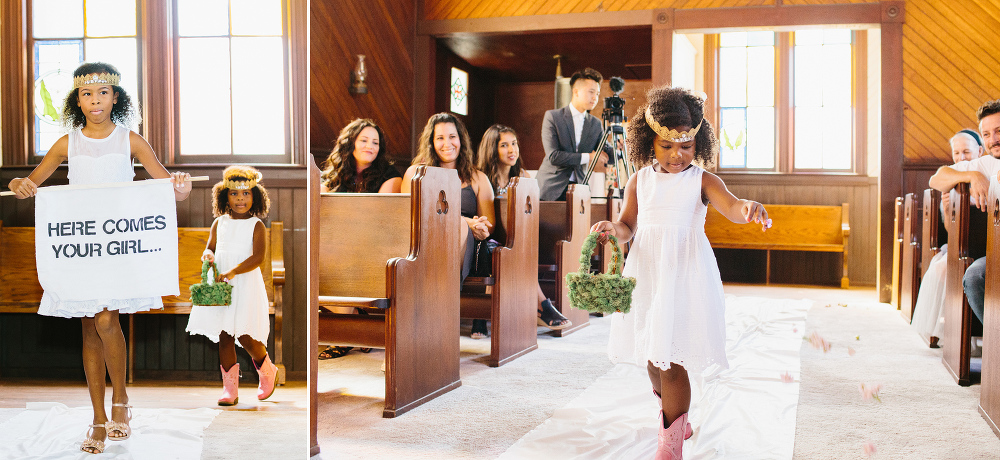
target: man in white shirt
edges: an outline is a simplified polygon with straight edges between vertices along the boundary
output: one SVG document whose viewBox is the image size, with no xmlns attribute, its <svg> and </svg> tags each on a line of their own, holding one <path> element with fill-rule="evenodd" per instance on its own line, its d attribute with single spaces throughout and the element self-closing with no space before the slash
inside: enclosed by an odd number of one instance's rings
<svg viewBox="0 0 1000 460">
<path fill-rule="evenodd" d="M 1000 186 L 1000 132 L 1000 99 L 984 103 L 978 110 L 979 129 L 985 148 L 989 154 L 967 162 L 961 162 L 951 166 L 943 166 L 930 178 L 929 186 L 946 194 L 959 183 L 970 183 L 970 199 L 985 212 L 991 186 Z M 978 259 L 967 269 L 963 279 L 963 285 L 970 307 L 979 320 L 983 320 L 985 285 L 986 257 Z"/>
<path fill-rule="evenodd" d="M 602 75 L 594 69 L 588 68 L 576 72 L 571 76 L 572 98 L 568 106 L 558 109 L 550 110 L 545 113 L 542 129 L 542 140 L 545 156 L 537 174 L 540 190 L 540 199 L 544 201 L 564 201 L 568 184 L 582 181 L 586 173 L 586 169 L 593 155 L 599 154 L 598 164 L 605 164 L 609 160 L 606 151 L 595 152 L 603 132 L 602 121 L 588 112 L 596 106 L 599 99 Z"/>
</svg>

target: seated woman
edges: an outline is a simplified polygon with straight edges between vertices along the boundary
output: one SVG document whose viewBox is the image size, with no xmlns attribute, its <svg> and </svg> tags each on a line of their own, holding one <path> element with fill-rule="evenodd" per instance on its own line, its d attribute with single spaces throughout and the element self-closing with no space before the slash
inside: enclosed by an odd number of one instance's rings
<svg viewBox="0 0 1000 460">
<path fill-rule="evenodd" d="M 401 175 L 388 160 L 387 150 L 384 146 L 384 134 L 381 128 L 371 120 L 358 118 L 352 121 L 341 130 L 334 148 L 324 163 L 321 178 L 323 192 L 362 193 L 399 193 L 402 180 Z M 329 346 L 319 353 L 319 359 L 328 359 L 341 357 L 347 354 L 353 347 Z M 356 310 L 351 307 L 333 308 L 340 313 L 352 313 Z M 371 348 L 360 348 L 361 352 L 370 352 Z"/>
<path fill-rule="evenodd" d="M 512 177 L 529 177 L 521 162 L 516 132 L 511 128 L 498 124 L 494 124 L 486 130 L 479 146 L 478 153 L 478 167 L 489 179 L 497 197 L 505 195 Z M 572 322 L 555 309 L 550 300 L 546 298 L 540 286 L 537 291 L 539 305 L 537 309 L 537 324 L 553 330 L 558 330 L 571 326 Z"/>
<path fill-rule="evenodd" d="M 419 139 L 417 155 L 403 177 L 402 193 L 410 193 L 410 180 L 420 165 L 426 165 L 456 170 L 462 183 L 461 198 L 461 214 L 469 228 L 466 237 L 461 239 L 461 249 L 464 255 L 461 276 L 463 282 L 471 270 L 475 244 L 475 240 L 487 240 L 494 222 L 494 194 L 489 180 L 484 173 L 476 169 L 467 131 L 463 123 L 459 119 L 448 113 L 439 113 L 430 117 Z M 472 338 L 484 338 L 488 336 L 486 320 L 473 320 Z"/>
<path fill-rule="evenodd" d="M 945 244 L 931 260 L 920 285 L 911 323 L 919 335 L 927 340 L 931 348 L 938 348 L 937 344 L 943 330 L 943 320 L 947 266 L 947 245 Z M 962 161 L 967 161 L 980 157 L 984 151 L 981 140 L 975 131 L 964 129 L 955 134 L 950 140 L 953 162 L 957 164 Z M 941 209 L 942 221 L 947 223 L 951 221 L 944 217 L 952 199 L 951 194 L 942 194 L 942 204 Z"/>
</svg>

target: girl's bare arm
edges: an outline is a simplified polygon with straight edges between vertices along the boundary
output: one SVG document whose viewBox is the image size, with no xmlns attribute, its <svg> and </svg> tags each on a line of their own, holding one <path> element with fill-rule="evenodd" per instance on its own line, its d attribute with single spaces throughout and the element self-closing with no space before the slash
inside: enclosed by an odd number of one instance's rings
<svg viewBox="0 0 1000 460">
<path fill-rule="evenodd" d="M 759 203 L 751 200 L 739 199 L 731 193 L 719 177 L 709 172 L 704 172 L 702 182 L 702 193 L 713 206 L 722 214 L 734 223 L 761 223 L 764 231 L 769 227 L 767 213 L 763 206 Z"/>
<path fill-rule="evenodd" d="M 152 149 L 143 137 L 133 131 L 129 131 L 132 156 L 139 161 L 150 176 L 155 179 L 171 178 L 174 184 L 175 200 L 182 201 L 187 198 L 190 193 L 192 188 L 189 174 L 185 173 L 169 173 L 156 157 Z"/>
<path fill-rule="evenodd" d="M 637 175 L 632 175 L 626 184 L 625 193 L 622 210 L 617 221 L 612 222 L 608 221 L 601 221 L 593 225 L 590 232 L 605 232 L 616 237 L 621 244 L 632 239 L 637 228 Z M 607 243 L 608 238 L 605 236 L 599 236 L 597 241 L 601 244 Z"/>
<path fill-rule="evenodd" d="M 9 188 L 14 193 L 16 198 L 21 199 L 30 197 L 36 195 L 38 185 L 44 182 L 55 170 L 58 166 L 67 160 L 68 154 L 68 135 L 64 135 L 57 140 L 45 155 L 42 160 L 26 178 L 15 178 L 10 181 Z"/>
</svg>

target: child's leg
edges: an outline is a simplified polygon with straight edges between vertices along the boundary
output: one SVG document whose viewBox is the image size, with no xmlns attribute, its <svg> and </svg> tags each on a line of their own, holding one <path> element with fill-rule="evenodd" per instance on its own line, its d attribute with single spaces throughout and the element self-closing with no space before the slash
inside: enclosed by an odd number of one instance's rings
<svg viewBox="0 0 1000 460">
<path fill-rule="evenodd" d="M 220 333 L 219 344 L 219 351 L 220 363 L 223 369 L 227 371 L 237 362 L 237 356 L 235 348 L 235 338 L 224 331 Z"/>
<path fill-rule="evenodd" d="M 661 408 L 664 418 L 664 422 L 668 426 L 677 418 L 689 410 L 691 398 L 691 389 L 687 371 L 681 366 L 672 362 L 670 369 L 666 370 L 659 369 L 651 363 L 647 363 L 647 368 L 654 390 L 661 395 Z"/>
<path fill-rule="evenodd" d="M 128 397 L 126 391 L 126 346 L 122 330 L 120 325 L 118 312 L 106 310 L 96 314 L 94 320 L 96 331 L 99 336 L 103 346 L 103 357 L 113 388 L 112 403 L 128 403 Z M 125 409 L 120 407 L 123 420 Z"/>
<path fill-rule="evenodd" d="M 106 369 L 103 346 L 95 324 L 95 318 L 83 317 L 82 322 L 83 350 L 82 354 L 83 364 L 94 414 L 92 424 L 103 424 L 108 420 L 104 405 L 104 401 L 106 389 L 105 382 Z M 105 438 L 105 428 L 94 428 L 94 439 L 101 440 Z"/>
<path fill-rule="evenodd" d="M 267 355 L 266 345 L 260 342 L 255 340 L 248 335 L 243 335 L 239 337 L 240 343 L 243 347 L 250 355 L 257 367 L 263 364 L 263 362 Z"/>
</svg>

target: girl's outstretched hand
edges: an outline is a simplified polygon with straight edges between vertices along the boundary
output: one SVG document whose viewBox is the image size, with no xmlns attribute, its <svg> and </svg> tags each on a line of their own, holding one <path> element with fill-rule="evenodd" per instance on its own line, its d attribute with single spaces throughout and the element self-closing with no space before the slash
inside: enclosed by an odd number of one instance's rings
<svg viewBox="0 0 1000 460">
<path fill-rule="evenodd" d="M 208 249 L 206 249 L 203 253 L 202 258 L 201 256 L 201 261 L 205 261 L 214 262 L 214 254 L 212 250 Z"/>
<path fill-rule="evenodd" d="M 744 217 L 748 223 L 758 223 L 762 225 L 762 231 L 765 231 L 772 226 L 772 221 L 768 217 L 767 213 L 762 204 L 756 201 L 746 200 L 741 210 Z"/>
<path fill-rule="evenodd" d="M 173 172 L 170 177 L 176 191 L 185 194 L 190 192 L 192 188 L 190 180 L 190 174 L 185 172 Z"/>
<path fill-rule="evenodd" d="M 32 182 L 29 178 L 15 178 L 10 181 L 9 186 L 10 191 L 14 192 L 16 198 L 22 199 L 34 196 L 37 192 L 37 185 Z"/>
<path fill-rule="evenodd" d="M 606 244 L 609 240 L 608 236 L 617 236 L 613 224 L 609 221 L 600 221 L 593 225 L 591 229 L 591 233 L 599 233 L 597 240 L 599 244 Z"/>
</svg>

